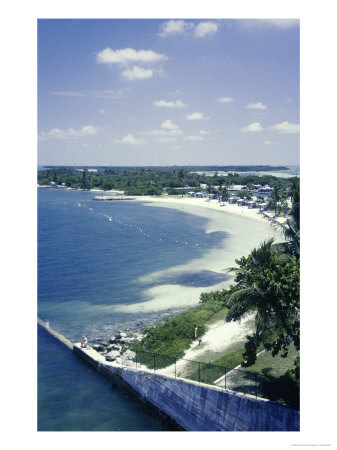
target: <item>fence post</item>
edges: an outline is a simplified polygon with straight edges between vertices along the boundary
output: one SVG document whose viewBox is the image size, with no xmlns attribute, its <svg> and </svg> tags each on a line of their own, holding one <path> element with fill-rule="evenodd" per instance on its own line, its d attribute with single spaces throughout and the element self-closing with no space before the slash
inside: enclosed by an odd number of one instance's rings
<svg viewBox="0 0 337 450">
<path fill-rule="evenodd" d="M 199 385 L 200 383 L 200 364 L 201 364 L 199 361 Z"/>
<path fill-rule="evenodd" d="M 256 399 L 257 397 L 257 375 L 255 372 L 255 389 Z"/>
</svg>

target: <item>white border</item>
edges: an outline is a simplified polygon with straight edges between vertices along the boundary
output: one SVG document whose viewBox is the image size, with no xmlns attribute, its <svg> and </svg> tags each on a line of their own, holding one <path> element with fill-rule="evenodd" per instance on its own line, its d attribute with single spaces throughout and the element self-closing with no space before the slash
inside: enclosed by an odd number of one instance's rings
<svg viewBox="0 0 337 450">
<path fill-rule="evenodd" d="M 318 3 L 297 0 L 277 2 L 268 0 L 226 1 L 221 7 L 219 1 L 195 2 L 170 1 L 170 5 L 152 1 L 135 2 L 79 1 L 60 0 L 54 1 L 8 1 L 1 6 L 2 86 L 4 97 L 2 104 L 5 141 L 2 150 L 4 179 L 3 184 L 2 255 L 3 266 L 2 301 L 3 308 L 1 338 L 3 350 L 2 361 L 2 430 L 1 441 L 5 450 L 18 449 L 82 449 L 128 447 L 134 446 L 138 449 L 160 447 L 200 449 L 211 446 L 220 446 L 229 449 L 284 449 L 294 445 L 335 444 L 336 403 L 336 358 L 331 344 L 336 321 L 335 281 L 336 277 L 336 207 L 333 184 L 336 168 L 336 82 L 337 78 L 336 63 L 336 1 L 322 0 Z M 301 18 L 301 169 L 302 191 L 302 333 L 304 344 L 302 348 L 302 394 L 301 431 L 297 433 L 165 433 L 80 433 L 36 433 L 36 424 L 36 189 L 36 22 L 37 18 Z M 316 169 L 320 174 L 313 178 Z"/>
</svg>

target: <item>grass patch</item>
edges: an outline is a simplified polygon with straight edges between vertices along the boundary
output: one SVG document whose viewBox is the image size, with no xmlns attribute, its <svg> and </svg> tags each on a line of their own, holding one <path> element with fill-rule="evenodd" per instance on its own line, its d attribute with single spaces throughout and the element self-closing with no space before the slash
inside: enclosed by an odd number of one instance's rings
<svg viewBox="0 0 337 450">
<path fill-rule="evenodd" d="M 255 364 L 247 368 L 243 368 L 230 374 L 227 378 L 227 387 L 231 389 L 256 395 L 267 398 L 271 400 L 287 404 L 295 408 L 299 409 L 299 386 L 293 380 L 290 374 L 290 370 L 294 368 L 294 363 L 297 353 L 296 348 L 292 345 L 286 358 L 279 355 L 272 357 L 271 352 L 267 352 L 259 356 Z"/>
<path fill-rule="evenodd" d="M 145 337 L 141 340 L 129 345 L 133 351 L 137 350 L 141 356 L 144 352 L 150 352 L 179 358 L 183 357 L 184 353 L 190 346 L 194 339 L 194 327 L 197 326 L 197 338 L 201 337 L 207 329 L 206 324 L 212 318 L 218 314 L 222 317 L 227 314 L 227 310 L 223 311 L 223 303 L 214 301 L 206 303 L 177 314 L 167 319 L 161 324 L 150 327 L 144 329 Z M 158 363 L 158 368 L 170 365 L 165 363 L 163 358 L 163 363 Z M 146 361 L 139 361 L 146 365 Z"/>
<path fill-rule="evenodd" d="M 200 376 L 200 381 L 206 383 L 211 384 L 227 372 L 244 362 L 244 347 L 245 339 L 232 344 L 220 357 L 218 353 L 209 354 L 200 360 L 200 371 L 199 368 L 199 364 L 191 363 L 185 369 L 183 376 L 192 380 L 199 381 L 199 374 Z"/>
</svg>

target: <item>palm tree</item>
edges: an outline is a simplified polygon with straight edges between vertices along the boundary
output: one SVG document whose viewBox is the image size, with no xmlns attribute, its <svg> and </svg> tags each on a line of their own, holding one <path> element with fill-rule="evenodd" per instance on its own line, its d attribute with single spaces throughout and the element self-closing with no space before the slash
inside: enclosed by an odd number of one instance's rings
<svg viewBox="0 0 337 450">
<path fill-rule="evenodd" d="M 295 255 L 298 259 L 300 255 L 300 190 L 299 181 L 296 177 L 292 181 L 292 188 L 291 192 L 292 208 L 289 214 L 290 217 L 287 220 L 286 224 L 282 224 L 278 222 L 274 222 L 283 232 L 286 239 L 286 243 L 277 244 L 277 248 L 278 247 L 290 255 Z"/>
<path fill-rule="evenodd" d="M 256 358 L 255 354 L 260 342 L 264 341 L 265 347 L 273 350 L 273 356 L 282 350 L 286 355 L 291 341 L 298 345 L 299 327 L 299 283 L 298 264 L 295 258 L 280 252 L 273 244 L 273 239 L 265 242 L 258 248 L 253 250 L 249 256 L 236 261 L 240 267 L 228 269 L 236 274 L 235 280 L 237 284 L 229 297 L 227 304 L 229 310 L 226 321 L 239 320 L 248 313 L 255 313 L 255 322 L 256 330 L 254 335 L 250 337 L 246 347 L 246 356 L 250 363 L 254 362 Z"/>
<path fill-rule="evenodd" d="M 223 186 L 220 192 L 221 200 L 224 201 L 228 201 L 229 197 L 229 193 L 227 187 L 225 186 Z"/>
<path fill-rule="evenodd" d="M 185 177 L 185 171 L 184 169 L 180 169 L 178 172 L 177 176 L 178 180 L 178 181 L 181 187 L 183 181 Z"/>
<path fill-rule="evenodd" d="M 273 203 L 275 211 L 275 217 L 277 213 L 277 207 L 281 202 L 283 199 L 283 193 L 281 185 L 279 183 L 275 184 L 275 185 L 271 194 L 271 199 Z"/>
</svg>

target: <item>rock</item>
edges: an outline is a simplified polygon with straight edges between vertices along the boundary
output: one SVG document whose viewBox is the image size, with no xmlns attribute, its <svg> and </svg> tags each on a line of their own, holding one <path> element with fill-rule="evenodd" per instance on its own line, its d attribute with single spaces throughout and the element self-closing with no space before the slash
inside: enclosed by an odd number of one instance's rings
<svg viewBox="0 0 337 450">
<path fill-rule="evenodd" d="M 123 354 L 123 361 L 126 360 L 133 360 L 135 358 L 136 354 L 136 353 L 128 349 L 129 350 L 126 350 Z"/>
<path fill-rule="evenodd" d="M 111 336 L 109 340 L 109 344 L 113 344 L 116 340 L 116 336 Z"/>
<path fill-rule="evenodd" d="M 109 352 L 106 354 L 106 358 L 107 356 L 110 357 L 111 357 L 115 359 L 120 356 L 120 352 L 116 350 L 113 350 Z"/>
<path fill-rule="evenodd" d="M 123 344 L 130 343 L 132 343 L 134 340 L 134 338 L 130 337 L 126 337 L 121 339 L 120 340 L 119 342 Z"/>
<path fill-rule="evenodd" d="M 113 350 L 117 350 L 119 351 L 121 350 L 121 346 L 116 344 L 111 344 L 107 346 L 107 350 L 109 351 Z"/>
<path fill-rule="evenodd" d="M 94 347 L 92 348 L 98 352 L 102 352 L 106 351 L 106 347 L 104 345 L 100 344 L 95 344 L 91 347 Z"/>
</svg>

